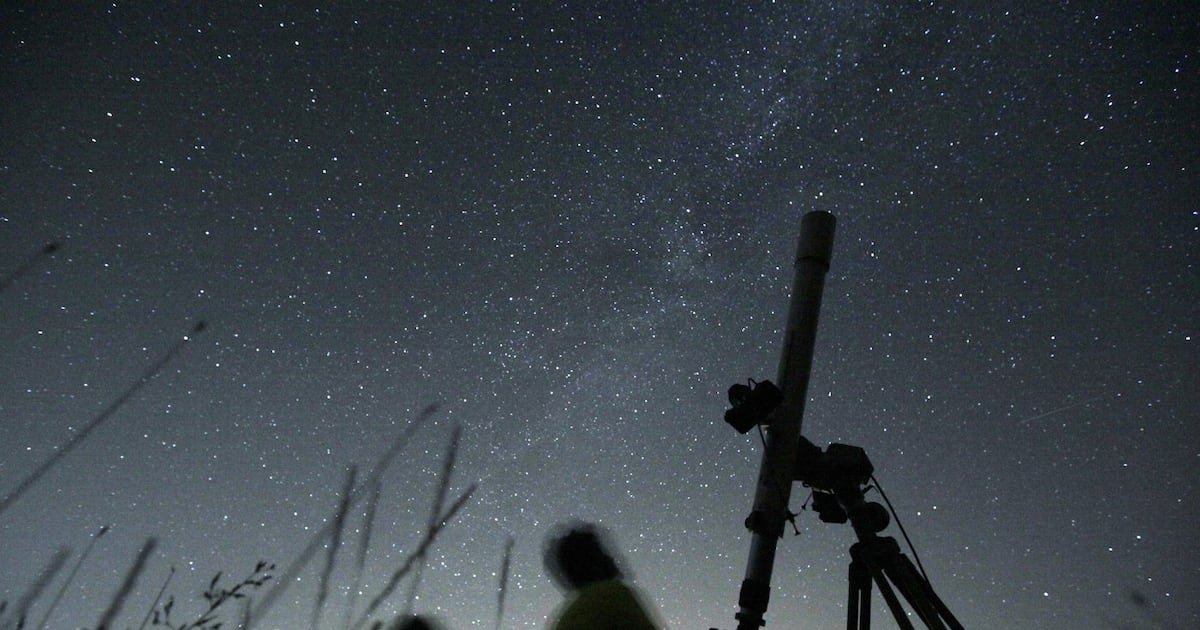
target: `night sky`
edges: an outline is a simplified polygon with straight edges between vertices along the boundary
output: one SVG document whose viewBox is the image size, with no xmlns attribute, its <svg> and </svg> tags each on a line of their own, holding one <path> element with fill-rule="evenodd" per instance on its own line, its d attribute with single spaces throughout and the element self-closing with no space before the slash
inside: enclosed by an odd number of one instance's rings
<svg viewBox="0 0 1200 630">
<path fill-rule="evenodd" d="M 721 420 L 730 384 L 776 376 L 801 216 L 822 209 L 839 219 L 802 431 L 815 442 L 864 446 L 939 593 L 967 628 L 1193 628 L 1199 626 L 1200 360 L 1199 16 L 1189 3 L 1033 3 L 716 3 L 251 2 L 5 3 L 0 18 L 0 271 L 10 281 L 0 294 L 0 489 L 4 496 L 121 396 L 202 318 L 210 326 L 0 516 L 0 599 L 18 600 L 61 545 L 73 549 L 69 569 L 100 526 L 109 525 L 49 623 L 52 628 L 94 627 L 147 536 L 159 538 L 118 625 L 137 627 L 172 565 L 177 621 L 201 611 L 200 593 L 217 570 L 240 580 L 260 558 L 286 566 L 335 513 L 348 465 L 366 472 L 428 404 L 441 404 L 384 477 L 359 608 L 421 540 L 453 426 L 463 429 L 450 499 L 477 481 L 479 490 L 433 546 L 415 607 L 454 628 L 493 628 L 504 541 L 515 535 L 505 628 L 541 628 L 561 598 L 541 565 L 544 535 L 570 518 L 602 522 L 619 543 L 636 582 L 672 629 L 731 627 L 750 541 L 745 529 L 762 447 L 755 432 L 740 436 Z M 822 523 L 808 510 L 779 545 L 767 628 L 843 626 L 850 527 Z M 307 627 L 316 595 L 322 552 L 258 628 Z M 364 505 L 351 512 L 323 627 L 340 627 Z M 31 609 L 39 620 L 65 570 Z M 383 609 L 403 610 L 407 582 Z M 808 492 L 796 485 L 791 508 L 798 511 Z M 32 259 L 49 242 L 62 244 L 54 255 Z"/>
</svg>

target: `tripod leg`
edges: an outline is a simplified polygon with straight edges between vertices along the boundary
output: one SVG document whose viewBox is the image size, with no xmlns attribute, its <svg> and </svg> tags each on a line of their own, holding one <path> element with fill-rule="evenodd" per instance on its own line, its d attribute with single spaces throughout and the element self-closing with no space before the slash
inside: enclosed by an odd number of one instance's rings
<svg viewBox="0 0 1200 630">
<path fill-rule="evenodd" d="M 900 553 L 893 562 L 894 580 L 929 628 L 934 629 L 950 628 L 952 630 L 963 630 L 962 626 L 929 584 L 919 572 L 908 557 Z M 908 585 L 901 588 L 901 583 Z"/>
<path fill-rule="evenodd" d="M 889 579 L 929 630 L 946 630 L 931 603 L 926 596 L 925 590 L 921 588 L 922 580 L 919 575 L 909 574 L 899 560 L 903 555 L 899 555 L 885 559 L 883 574 Z"/>
<path fill-rule="evenodd" d="M 847 613 L 847 630 L 859 630 L 858 623 L 859 594 L 855 577 L 856 569 L 856 562 L 851 562 L 849 569 L 848 590 Z"/>
<path fill-rule="evenodd" d="M 859 583 L 866 583 L 859 588 L 867 593 L 858 603 L 860 619 L 865 615 L 867 625 L 863 630 L 870 626 L 870 587 L 873 579 L 898 624 L 902 630 L 914 630 L 914 626 L 909 621 L 877 559 L 882 550 L 884 560 L 888 557 L 886 544 L 887 539 L 871 538 L 852 545 L 849 551 L 853 560 L 851 564 L 852 584 L 857 576 Z M 856 564 L 858 568 L 857 574 L 855 570 Z"/>
<path fill-rule="evenodd" d="M 849 597 L 847 609 L 847 630 L 870 630 L 871 590 L 871 579 L 869 570 L 861 561 L 855 560 L 850 563 L 849 576 Z"/>
<path fill-rule="evenodd" d="M 948 607 L 932 589 L 932 587 L 927 585 L 929 597 L 942 618 L 946 621 L 946 625 L 952 630 L 964 630 L 962 625 L 953 614 Z"/>
<path fill-rule="evenodd" d="M 906 612 L 901 605 L 896 595 L 888 581 L 888 577 L 877 566 L 872 566 L 871 573 L 880 592 L 892 613 L 898 625 L 904 630 L 916 630 L 908 618 Z"/>
</svg>

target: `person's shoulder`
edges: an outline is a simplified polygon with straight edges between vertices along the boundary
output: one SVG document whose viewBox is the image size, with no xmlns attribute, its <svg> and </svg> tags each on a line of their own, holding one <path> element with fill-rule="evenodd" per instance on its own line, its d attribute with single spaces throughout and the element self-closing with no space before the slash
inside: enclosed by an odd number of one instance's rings
<svg viewBox="0 0 1200 630">
<path fill-rule="evenodd" d="M 631 630 L 650 629 L 658 627 L 653 621 L 647 606 L 635 588 L 620 579 L 610 579 L 596 582 L 588 585 L 579 592 L 580 608 L 593 613 L 599 613 L 599 617 L 604 620 L 603 627 L 611 627 L 612 622 L 617 622 L 620 626 Z"/>
<path fill-rule="evenodd" d="M 619 579 L 607 579 L 591 583 L 583 587 L 580 591 L 581 594 L 586 593 L 603 594 L 632 593 L 632 588 L 623 581 Z"/>
</svg>

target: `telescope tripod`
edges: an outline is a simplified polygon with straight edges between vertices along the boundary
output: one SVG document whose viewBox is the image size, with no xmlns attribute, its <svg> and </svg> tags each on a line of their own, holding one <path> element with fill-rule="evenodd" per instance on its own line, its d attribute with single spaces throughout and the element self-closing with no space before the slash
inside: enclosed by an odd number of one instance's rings
<svg viewBox="0 0 1200 630">
<path fill-rule="evenodd" d="M 896 591 L 900 593 L 927 627 L 932 630 L 963 630 L 962 626 L 903 552 L 893 537 L 880 537 L 869 533 L 860 536 L 860 540 L 850 547 L 851 562 L 849 566 L 849 594 L 847 610 L 847 630 L 869 630 L 871 618 L 871 598 L 872 580 L 876 584 L 900 628 L 904 630 L 915 630 L 899 600 Z"/>
</svg>

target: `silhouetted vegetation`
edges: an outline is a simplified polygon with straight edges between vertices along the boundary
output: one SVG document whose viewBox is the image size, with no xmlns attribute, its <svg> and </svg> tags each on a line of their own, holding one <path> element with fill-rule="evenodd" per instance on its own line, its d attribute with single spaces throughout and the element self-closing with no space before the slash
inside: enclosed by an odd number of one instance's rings
<svg viewBox="0 0 1200 630">
<path fill-rule="evenodd" d="M 229 587 L 222 587 L 219 582 L 223 572 L 218 572 L 211 580 L 201 596 L 207 604 L 207 609 L 194 620 L 184 623 L 175 623 L 171 617 L 175 603 L 174 596 L 170 597 L 160 608 L 156 608 L 153 612 L 152 625 L 157 626 L 164 626 L 173 630 L 218 630 L 224 625 L 219 616 L 224 614 L 227 608 L 226 604 L 248 598 L 251 592 L 260 588 L 273 578 L 272 572 L 276 565 L 263 561 L 259 561 L 249 576 Z"/>
<path fill-rule="evenodd" d="M 326 548 L 325 561 L 319 571 L 318 587 L 311 614 L 312 627 L 363 628 L 399 628 L 427 622 L 412 612 L 427 554 L 438 538 L 468 502 L 477 488 L 473 483 L 446 507 L 462 431 L 457 427 L 453 430 L 429 518 L 420 540 L 361 611 L 355 609 L 371 541 L 382 476 L 428 418 L 437 411 L 436 404 L 425 408 L 367 473 L 364 480 L 358 481 L 357 467 L 350 466 L 333 515 L 281 574 L 275 564 L 261 559 L 243 580 L 223 584 L 224 571 L 215 574 L 199 596 L 203 603 L 198 614 L 182 614 L 180 601 L 173 595 L 164 596 L 175 573 L 173 565 L 137 629 L 149 626 L 180 630 L 219 630 L 226 627 L 247 630 L 261 624 L 273 605 L 309 564 L 318 549 Z M 29 613 L 66 564 L 72 552 L 65 548 L 54 555 L 14 606 L 0 601 L 0 630 L 23 630 L 28 627 L 44 628 L 74 578 L 100 538 L 110 530 L 106 525 L 98 531 L 61 585 L 36 626 L 26 626 Z M 345 536 L 349 513 L 364 499 L 366 507 L 353 561 L 354 584 L 339 623 L 322 622 L 332 588 L 330 583 Z M 152 559 L 158 539 L 147 538 L 102 613 L 94 630 L 110 630 L 127 607 L 128 600 Z M 407 577 L 411 577 L 403 613 L 392 619 L 374 619 Z M 506 548 L 502 581 L 506 578 L 511 541 Z M 501 584 L 498 606 L 502 609 L 505 585 Z M 113 404 L 102 415 L 106 418 L 118 404 Z M 76 445 L 83 439 L 77 435 L 73 440 Z"/>
</svg>

